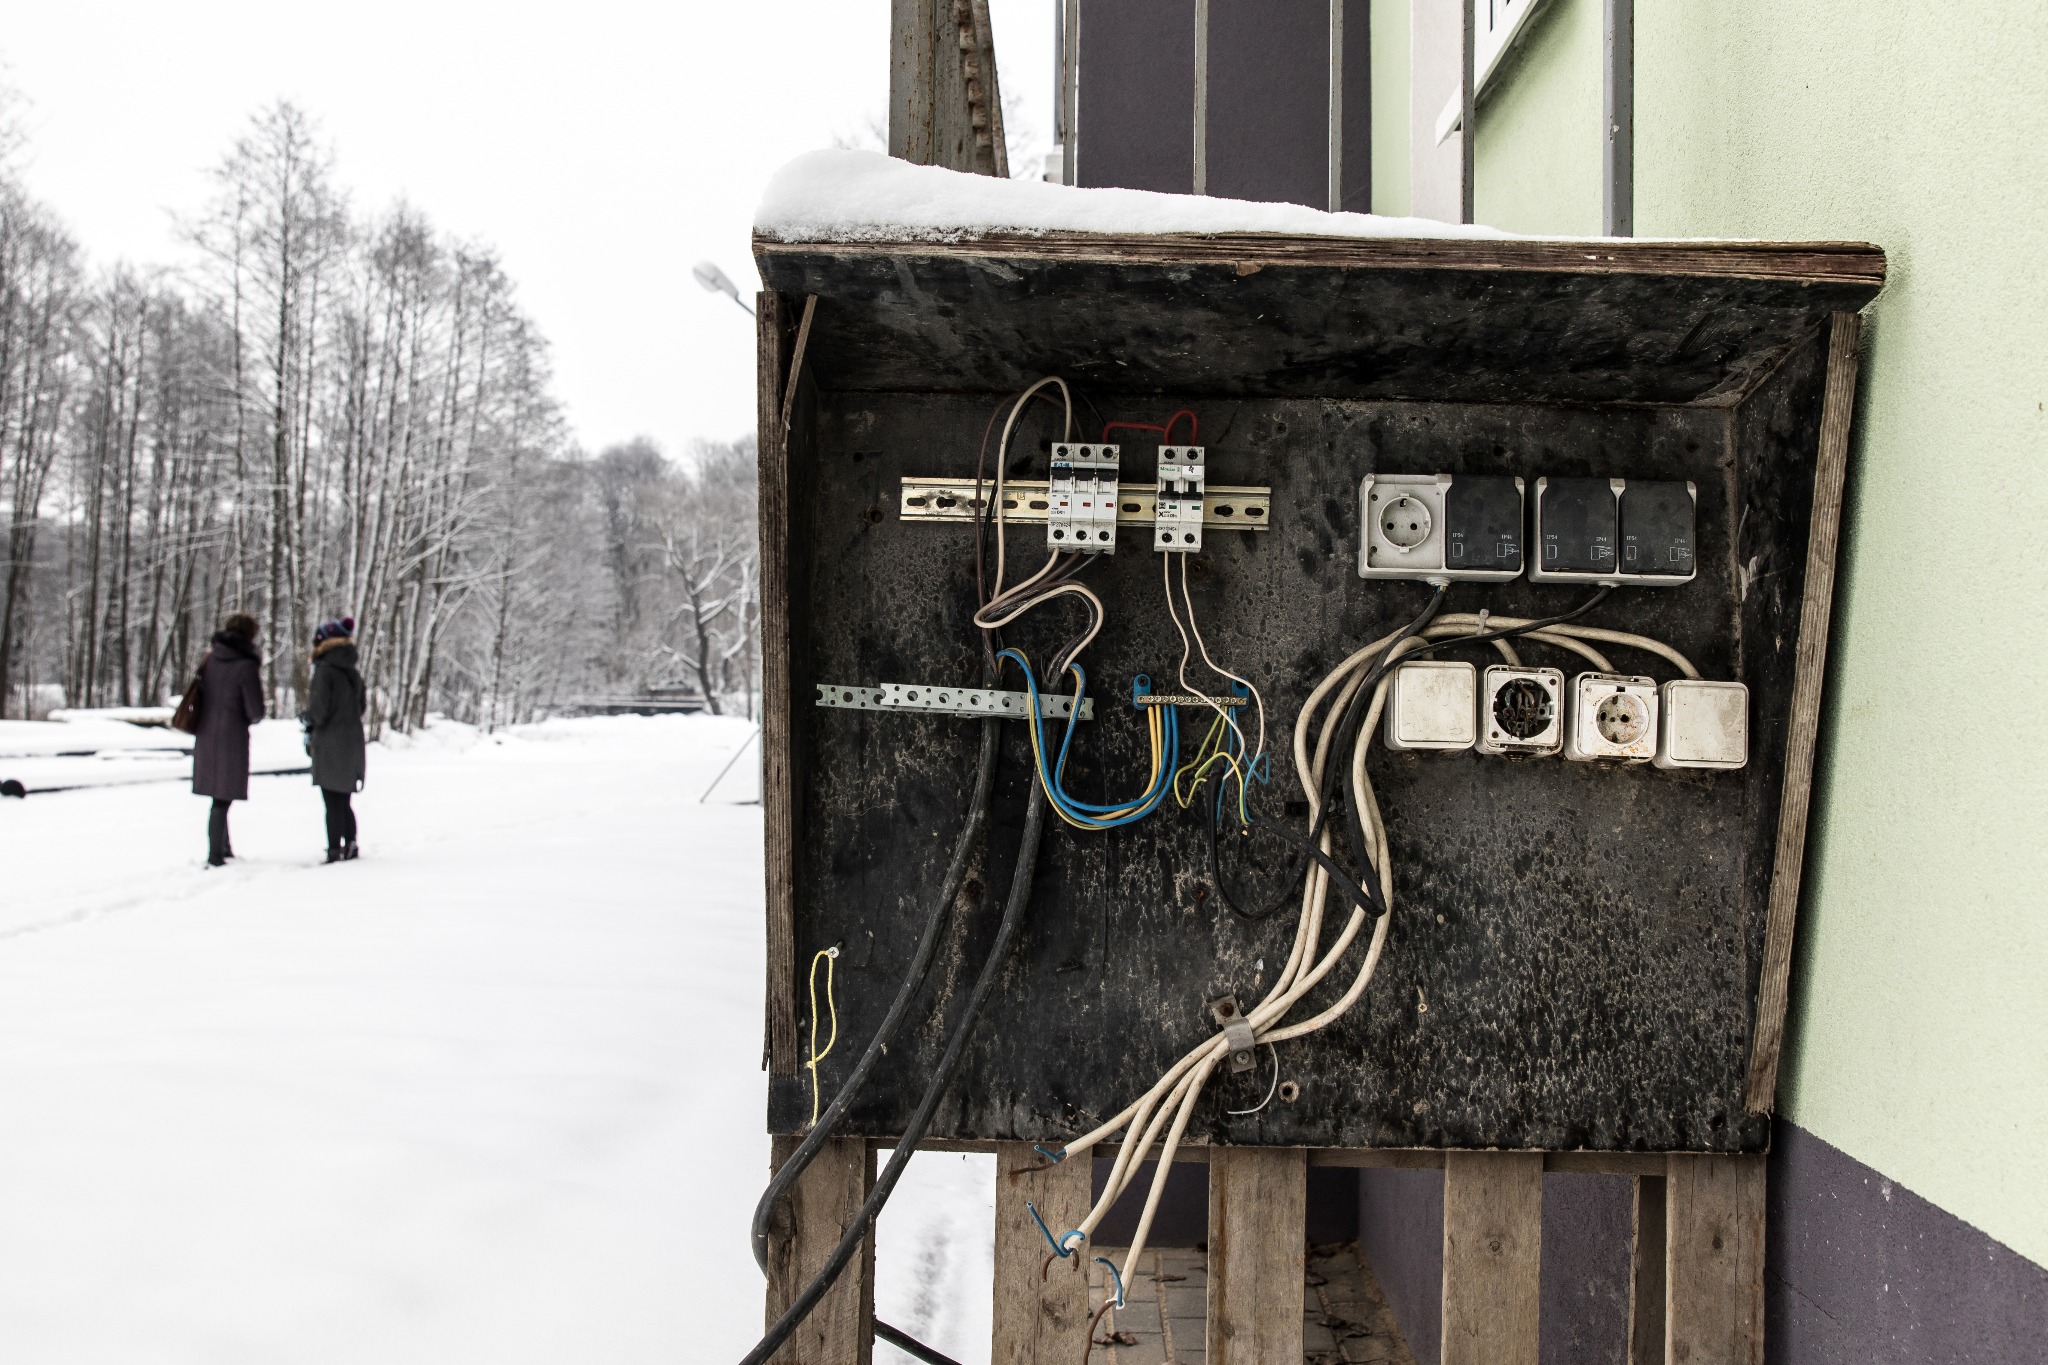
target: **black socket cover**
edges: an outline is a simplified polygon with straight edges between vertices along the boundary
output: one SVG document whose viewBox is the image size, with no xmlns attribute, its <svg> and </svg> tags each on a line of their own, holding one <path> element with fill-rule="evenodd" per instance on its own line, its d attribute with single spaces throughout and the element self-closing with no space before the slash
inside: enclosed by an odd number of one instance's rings
<svg viewBox="0 0 2048 1365">
<path fill-rule="evenodd" d="M 1616 560 L 1617 520 L 1616 499 L 1608 479 L 1565 478 L 1548 480 L 1540 495 L 1539 521 L 1543 570 L 1611 574 L 1619 570 Z"/>
<path fill-rule="evenodd" d="M 1446 492 L 1444 508 L 1445 524 L 1445 567 L 1452 570 L 1471 569 L 1519 572 L 1522 566 L 1523 496 L 1513 476 L 1456 476 Z"/>
<path fill-rule="evenodd" d="M 1683 481 L 1629 481 L 1621 498 L 1622 570 L 1635 575 L 1688 577 L 1694 572 L 1695 503 Z"/>
</svg>

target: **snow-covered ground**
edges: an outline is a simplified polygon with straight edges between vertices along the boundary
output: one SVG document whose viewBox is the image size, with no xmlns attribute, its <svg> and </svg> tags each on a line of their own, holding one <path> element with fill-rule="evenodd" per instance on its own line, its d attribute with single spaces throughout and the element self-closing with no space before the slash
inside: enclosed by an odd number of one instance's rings
<svg viewBox="0 0 2048 1365">
<path fill-rule="evenodd" d="M 358 863 L 322 867 L 320 801 L 303 776 L 258 778 L 234 815 L 235 864 L 203 872 L 205 802 L 173 781 L 0 800 L 0 1357 L 13 1365 L 499 1365 L 736 1360 L 760 1330 L 761 1283 L 745 1244 L 752 1202 L 764 1177 L 759 810 L 751 750 L 706 805 L 697 799 L 751 728 L 733 719 L 627 717 L 545 723 L 489 737 L 452 724 L 372 749 Z M 920 1155 L 882 1226 L 877 1296 L 881 1314 L 968 1362 L 987 1358 L 993 1180 L 986 1158 Z M 15 726 L 0 747 L 52 756 L 61 726 Z"/>
</svg>

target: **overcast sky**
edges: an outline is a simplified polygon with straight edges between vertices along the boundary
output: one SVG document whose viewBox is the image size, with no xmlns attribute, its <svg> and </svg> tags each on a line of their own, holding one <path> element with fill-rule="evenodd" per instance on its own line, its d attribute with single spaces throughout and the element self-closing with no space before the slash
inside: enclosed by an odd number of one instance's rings
<svg viewBox="0 0 2048 1365">
<path fill-rule="evenodd" d="M 752 323 L 728 299 L 701 291 L 690 273 L 698 259 L 716 260 L 749 294 L 758 285 L 749 251 L 750 215 L 769 174 L 792 155 L 863 134 L 886 113 L 889 0 L 670 0 L 666 3 L 483 4 L 462 0 L 358 0 L 345 7 L 195 0 L 11 6 L 0 34 L 0 79 L 26 98 L 23 179 L 71 228 L 96 265 L 182 261 L 174 219 L 201 206 L 213 168 L 258 108 L 285 97 L 313 114 L 336 154 L 336 180 L 360 212 L 407 198 L 448 232 L 494 244 L 553 350 L 558 395 L 586 449 L 646 433 L 679 456 L 694 437 L 733 438 L 754 425 Z M 1050 144 L 1053 0 L 991 0 L 1002 87 L 1033 150 Z"/>
</svg>

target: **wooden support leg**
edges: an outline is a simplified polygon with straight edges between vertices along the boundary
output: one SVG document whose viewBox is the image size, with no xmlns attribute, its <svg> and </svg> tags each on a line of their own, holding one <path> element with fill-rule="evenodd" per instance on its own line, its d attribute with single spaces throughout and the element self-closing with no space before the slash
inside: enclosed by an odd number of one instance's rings
<svg viewBox="0 0 2048 1365">
<path fill-rule="evenodd" d="M 1026 1365 L 1079 1358 L 1089 1314 L 1086 1255 L 1048 1260 L 1052 1252 L 1025 1205 L 1031 1203 L 1056 1237 L 1078 1224 L 1090 1208 L 1092 1162 L 1087 1153 L 1053 1166 L 1028 1143 L 1003 1143 L 997 1147 L 997 1199 L 994 1253 L 994 1302 L 991 1365 Z"/>
<path fill-rule="evenodd" d="M 1441 1365 L 1538 1365 L 1543 1162 L 1542 1153 L 1448 1152 L 1445 1161 Z"/>
<path fill-rule="evenodd" d="M 1207 1365 L 1261 1365 L 1302 1360 L 1305 1257 L 1306 1152 L 1302 1149 L 1215 1147 L 1210 1152 Z"/>
<path fill-rule="evenodd" d="M 1631 1263 L 1627 1365 L 1664 1365 L 1667 1243 L 1666 1227 L 1667 1197 L 1665 1176 L 1639 1176 L 1634 1179 L 1635 1193 Z"/>
<path fill-rule="evenodd" d="M 771 1241 L 765 1321 L 772 1325 L 828 1258 L 867 1197 L 875 1175 L 874 1159 L 864 1138 L 831 1138 L 790 1193 L 788 1222 Z M 825 1298 L 773 1358 L 775 1365 L 871 1365 L 873 1330 L 873 1240 L 871 1236 Z M 773 1141 L 773 1164 L 778 1168 L 799 1143 L 796 1137 L 776 1137 Z"/>
<path fill-rule="evenodd" d="M 1668 1158 L 1667 1196 L 1666 1365 L 1763 1365 L 1763 1270 L 1766 1178 L 1764 1157 L 1673 1155 Z"/>
</svg>

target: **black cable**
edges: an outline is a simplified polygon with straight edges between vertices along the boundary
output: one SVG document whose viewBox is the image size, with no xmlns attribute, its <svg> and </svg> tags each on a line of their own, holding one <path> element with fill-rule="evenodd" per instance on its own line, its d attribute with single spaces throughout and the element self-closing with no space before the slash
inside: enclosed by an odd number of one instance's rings
<svg viewBox="0 0 2048 1365">
<path fill-rule="evenodd" d="M 1047 808 L 1042 787 L 1033 782 L 1008 899 L 998 930 L 959 1020 L 923 1096 L 868 1197 L 829 1258 L 797 1298 L 742 1361 L 740 1365 L 764 1365 L 817 1306 L 858 1251 L 924 1135 L 958 1067 L 974 1023 L 1005 964 L 1030 897 Z"/>
<path fill-rule="evenodd" d="M 879 1027 L 832 1101 L 793 1154 L 772 1177 L 754 1212 L 751 1238 L 756 1261 L 766 1273 L 771 1221 L 778 1206 L 827 1140 L 834 1134 L 866 1084 L 876 1064 L 895 1037 L 928 972 L 942 928 L 964 880 L 969 860 L 989 813 L 998 752 L 1000 720 L 991 716 L 983 721 L 979 763 L 967 813 L 940 888 L 894 1000 Z"/>
<path fill-rule="evenodd" d="M 879 1319 L 874 1319 L 874 1336 L 929 1365 L 960 1365 L 957 1361 Z"/>
</svg>

